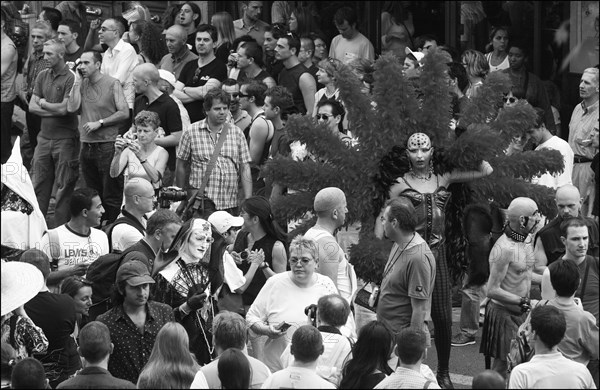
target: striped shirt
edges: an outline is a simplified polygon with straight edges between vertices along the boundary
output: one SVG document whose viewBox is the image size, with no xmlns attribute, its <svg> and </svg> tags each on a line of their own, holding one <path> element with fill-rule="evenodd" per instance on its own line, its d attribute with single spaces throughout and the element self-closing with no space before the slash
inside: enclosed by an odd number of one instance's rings
<svg viewBox="0 0 600 390">
<path fill-rule="evenodd" d="M 216 208 L 220 210 L 238 206 L 238 178 L 241 164 L 249 163 L 251 159 L 246 141 L 242 131 L 236 126 L 226 123 L 223 124 L 229 128 L 227 136 L 207 183 L 205 193 L 215 204 Z M 177 151 L 177 158 L 186 161 L 191 161 L 191 170 L 189 182 L 191 188 L 199 188 L 219 137 L 224 127 L 214 136 L 210 132 L 206 119 L 194 123 L 188 128 L 184 130 Z"/>
</svg>

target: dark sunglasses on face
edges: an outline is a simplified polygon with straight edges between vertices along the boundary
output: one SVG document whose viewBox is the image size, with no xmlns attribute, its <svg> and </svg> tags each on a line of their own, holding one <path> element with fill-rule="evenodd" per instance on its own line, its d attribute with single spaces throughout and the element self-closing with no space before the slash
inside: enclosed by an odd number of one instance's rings
<svg viewBox="0 0 600 390">
<path fill-rule="evenodd" d="M 326 114 L 317 114 L 316 117 L 319 120 L 324 120 L 326 121 L 334 115 Z"/>
<path fill-rule="evenodd" d="M 507 103 L 514 104 L 518 99 L 515 97 L 504 97 L 503 100 L 505 104 Z"/>
</svg>

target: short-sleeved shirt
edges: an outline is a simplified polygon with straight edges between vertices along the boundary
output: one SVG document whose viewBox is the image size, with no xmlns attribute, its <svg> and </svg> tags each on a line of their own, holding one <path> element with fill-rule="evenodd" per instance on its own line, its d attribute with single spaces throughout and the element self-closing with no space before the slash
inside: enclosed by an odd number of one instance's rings
<svg viewBox="0 0 600 390">
<path fill-rule="evenodd" d="M 5 72 L 1 77 L 1 86 L 0 97 L 2 102 L 11 102 L 15 99 L 16 95 L 15 81 L 17 74 L 17 69 L 18 55 L 16 46 L 11 39 L 7 36 L 2 42 L 2 51 L 6 50 L 11 46 L 14 50 L 13 57 L 10 62 Z"/>
<path fill-rule="evenodd" d="M 179 107 L 175 101 L 167 94 L 164 93 L 151 103 L 145 95 L 138 96 L 135 100 L 132 120 L 135 120 L 135 116 L 141 111 L 145 110 L 154 112 L 158 114 L 160 121 L 160 126 L 164 129 L 165 135 L 169 135 L 183 129 Z M 175 146 L 165 148 L 169 154 L 169 159 L 167 165 L 172 171 L 175 167 Z"/>
<path fill-rule="evenodd" d="M 117 101 L 124 102 L 125 98 L 122 86 L 118 80 L 108 75 L 101 74 L 100 78 L 93 84 L 89 78 L 84 78 L 80 87 L 81 93 L 81 107 L 80 138 L 81 142 L 89 143 L 110 142 L 115 142 L 119 129 L 119 123 L 111 125 L 106 125 L 95 131 L 91 132 L 87 132 L 82 129 L 83 125 L 89 122 L 94 122 L 109 117 L 118 111 Z"/>
<path fill-rule="evenodd" d="M 584 104 L 583 102 L 579 104 L 574 108 L 569 125 L 569 134 L 568 141 L 575 155 L 583 156 L 592 159 L 597 152 L 598 154 L 598 148 L 593 148 L 591 145 L 587 146 L 583 145 L 577 141 L 591 138 L 591 134 L 593 129 L 598 126 L 598 120 L 599 114 L 598 110 L 599 106 L 599 102 L 597 100 L 595 103 L 584 109 Z"/>
<path fill-rule="evenodd" d="M 150 356 L 156 337 L 161 328 L 168 322 L 175 321 L 172 308 L 168 305 L 158 302 L 148 301 L 146 307 L 147 314 L 143 332 L 140 332 L 129 316 L 124 311 L 122 305 L 118 305 L 106 313 L 99 316 L 97 320 L 105 324 L 109 329 L 114 349 L 109 360 L 108 369 L 114 377 L 124 379 L 136 384 L 139 376 Z"/>
<path fill-rule="evenodd" d="M 227 77 L 227 69 L 225 64 L 215 57 L 211 62 L 201 67 L 198 74 L 196 76 L 196 72 L 198 69 L 198 61 L 191 61 L 184 65 L 179 77 L 178 81 L 182 82 L 186 87 L 195 87 L 204 86 L 209 79 L 213 78 L 223 82 Z M 205 115 L 203 107 L 203 98 L 189 103 L 184 103 L 184 106 L 187 110 L 190 116 L 191 123 L 199 121 L 205 118 Z"/>
<path fill-rule="evenodd" d="M 418 372 L 414 370 L 402 367 L 397 367 L 395 371 L 389 376 L 385 378 L 378 384 L 373 389 L 418 389 L 425 388 L 425 383 L 430 382 L 427 388 L 432 389 L 440 389 L 439 385 L 425 377 L 422 372 Z"/>
<path fill-rule="evenodd" d="M 57 72 L 50 68 L 42 70 L 36 79 L 34 91 L 34 95 L 44 99 L 49 103 L 60 103 L 67 97 L 71 90 L 74 83 L 74 76 L 65 64 L 63 68 Z M 42 117 L 41 122 L 41 129 L 39 135 L 45 138 L 55 140 L 60 139 L 79 138 L 77 115 L 68 113 L 66 115 Z"/>
<path fill-rule="evenodd" d="M 349 41 L 340 34 L 333 38 L 330 48 L 329 56 L 339 60 L 344 63 L 348 63 L 357 58 L 362 58 L 370 60 L 374 60 L 375 58 L 373 44 L 363 34 L 359 33 Z"/>
<path fill-rule="evenodd" d="M 64 56 L 65 61 L 72 70 L 75 63 L 81 56 L 84 51 L 84 47 L 80 45 L 79 49 L 72 53 L 69 53 L 65 52 L 65 58 Z"/>
<path fill-rule="evenodd" d="M 166 54 L 161 60 L 159 67 L 161 69 L 166 70 L 174 74 L 177 80 L 179 79 L 181 72 L 183 68 L 187 63 L 198 59 L 198 56 L 191 51 L 185 46 L 182 53 L 178 55 L 172 54 Z"/>
<path fill-rule="evenodd" d="M 228 126 L 227 136 L 218 157 L 206 186 L 206 194 L 214 203 L 219 210 L 238 206 L 238 181 L 240 164 L 249 163 L 251 159 L 246 141 L 242 131 L 238 127 L 224 122 L 223 129 Z M 177 152 L 177 158 L 186 161 L 191 161 L 191 172 L 189 182 L 191 187 L 196 188 L 200 187 L 202 179 L 222 130 L 215 135 L 211 135 L 206 119 L 193 124 L 183 132 Z"/>
<path fill-rule="evenodd" d="M 381 285 L 379 301 L 377 307 L 377 318 L 384 323 L 393 334 L 398 334 L 401 330 L 410 326 L 413 309 L 411 303 L 411 298 L 423 300 L 430 302 L 436 274 L 435 258 L 427 244 L 417 232 L 412 242 L 403 252 L 396 243 L 392 247 L 388 261 L 384 269 L 384 277 Z M 430 318 L 430 304 L 428 304 L 425 319 Z M 427 327 L 424 323 L 424 332 L 428 334 Z"/>
<path fill-rule="evenodd" d="M 264 34 L 269 24 L 261 20 L 257 20 L 252 26 L 248 26 L 244 24 L 243 18 L 233 21 L 236 37 L 237 38 L 244 35 L 249 35 L 257 41 L 260 46 L 262 46 L 264 41 Z"/>
<path fill-rule="evenodd" d="M 292 366 L 276 372 L 268 379 L 264 383 L 262 389 L 268 389 L 336 389 L 335 385 L 319 376 L 314 369 Z"/>
<path fill-rule="evenodd" d="M 261 361 L 250 356 L 246 356 L 251 366 L 251 378 L 250 389 L 260 389 L 263 384 L 271 375 L 271 373 L 267 366 Z M 202 373 L 210 389 L 218 389 L 222 388 L 222 384 L 218 374 L 218 358 L 210 363 L 202 367 L 199 373 Z M 190 388 L 201 388 L 195 386 L 195 379 Z"/>
</svg>

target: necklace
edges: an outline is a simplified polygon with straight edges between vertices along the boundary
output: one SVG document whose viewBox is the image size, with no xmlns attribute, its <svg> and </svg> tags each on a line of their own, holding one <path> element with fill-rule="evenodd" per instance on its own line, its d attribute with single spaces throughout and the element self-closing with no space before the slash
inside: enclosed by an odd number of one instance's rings
<svg viewBox="0 0 600 390">
<path fill-rule="evenodd" d="M 431 170 L 425 175 L 427 176 L 421 176 L 417 174 L 412 170 L 408 172 L 413 179 L 417 179 L 423 181 L 427 181 L 431 179 L 432 175 L 432 171 Z"/>
<path fill-rule="evenodd" d="M 416 234 L 414 232 L 413 235 L 411 239 L 408 243 L 401 251 L 399 255 L 395 258 L 394 262 L 387 267 L 384 271 L 381 284 L 383 284 L 383 282 L 388 274 L 390 273 L 393 268 L 393 267 L 398 260 L 414 239 Z"/>
<path fill-rule="evenodd" d="M 509 231 L 507 235 L 512 239 L 518 242 L 525 242 L 527 235 L 522 234 L 515 231 L 509 226 L 510 231 Z"/>
<path fill-rule="evenodd" d="M 213 360 L 213 353 L 215 348 L 214 344 L 211 348 L 211 343 L 209 343 L 200 317 L 197 310 L 195 314 L 200 328 L 202 332 L 204 340 L 205 340 L 207 348 L 209 352 L 211 360 Z M 212 302 L 210 302 L 212 317 L 214 320 L 214 308 Z"/>
</svg>

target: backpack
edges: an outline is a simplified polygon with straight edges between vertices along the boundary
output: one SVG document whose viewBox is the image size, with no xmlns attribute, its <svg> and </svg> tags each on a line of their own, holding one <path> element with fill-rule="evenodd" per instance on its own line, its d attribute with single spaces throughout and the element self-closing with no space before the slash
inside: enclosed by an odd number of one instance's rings
<svg viewBox="0 0 600 390">
<path fill-rule="evenodd" d="M 124 224 L 124 223 L 134 227 L 143 235 L 145 234 L 145 230 L 141 224 L 137 221 L 135 221 L 130 218 L 126 216 L 124 216 L 117 219 L 112 223 L 107 225 L 102 229 L 106 234 L 108 238 L 109 248 L 113 252 L 112 236 L 112 232 L 116 225 Z"/>
<path fill-rule="evenodd" d="M 86 279 L 92 282 L 92 307 L 90 307 L 90 320 L 94 320 L 96 316 L 104 313 L 109 310 L 112 304 L 110 299 L 116 280 L 116 274 L 127 252 L 113 251 L 113 252 L 100 256 L 87 268 Z"/>
</svg>

